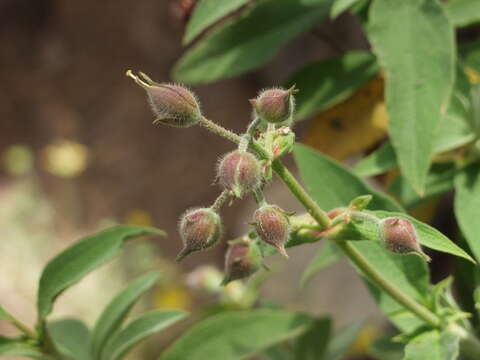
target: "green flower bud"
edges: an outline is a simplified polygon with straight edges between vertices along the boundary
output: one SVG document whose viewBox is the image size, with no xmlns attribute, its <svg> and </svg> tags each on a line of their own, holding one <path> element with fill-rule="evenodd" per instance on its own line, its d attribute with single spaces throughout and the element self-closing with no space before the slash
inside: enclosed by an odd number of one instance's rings
<svg viewBox="0 0 480 360">
<path fill-rule="evenodd" d="M 277 249 L 279 253 L 288 258 L 288 255 L 284 247 L 289 238 L 291 227 L 289 219 L 285 212 L 277 206 L 273 205 L 265 205 L 257 209 L 254 215 L 254 223 L 255 229 L 260 239 L 264 241 Z"/>
<path fill-rule="evenodd" d="M 179 232 L 183 242 L 184 247 L 177 257 L 177 261 L 181 261 L 185 257 L 193 252 L 200 251 L 210 248 L 216 244 L 221 237 L 223 230 L 220 215 L 210 208 L 199 208 L 197 209 L 189 210 L 181 217 L 179 225 Z"/>
<path fill-rule="evenodd" d="M 136 83 L 143 87 L 146 91 L 153 113 L 158 117 L 154 120 L 154 124 L 164 124 L 182 128 L 189 127 L 196 124 L 202 116 L 199 103 L 194 94 L 187 89 L 181 86 L 173 84 L 162 84 L 154 82 L 146 75 L 140 72 L 140 77 L 135 75 L 129 70 L 126 75 L 134 79 Z"/>
<path fill-rule="evenodd" d="M 287 90 L 280 88 L 275 88 L 262 91 L 256 99 L 251 99 L 250 101 L 253 106 L 258 117 L 267 122 L 277 124 L 291 120 L 295 107 L 293 94 L 298 91 L 293 87 Z"/>
<path fill-rule="evenodd" d="M 387 217 L 389 218 L 382 219 L 380 223 L 380 234 L 386 248 L 393 252 L 402 254 L 415 253 L 423 257 L 428 261 L 431 259 L 423 252 L 419 243 L 416 231 L 412 223 L 407 219 L 400 217 Z"/>
<path fill-rule="evenodd" d="M 225 277 L 222 282 L 222 285 L 225 285 L 231 281 L 247 278 L 254 273 L 259 270 L 262 264 L 262 256 L 259 248 L 255 243 L 248 239 L 249 240 L 239 240 L 231 242 L 226 254 L 225 263 Z"/>
<path fill-rule="evenodd" d="M 272 155 L 274 159 L 281 157 L 293 151 L 295 140 L 295 135 L 289 127 L 282 127 L 277 129 L 273 135 L 272 146 Z"/>
<path fill-rule="evenodd" d="M 220 160 L 217 171 L 217 177 L 219 182 L 223 188 L 232 192 L 236 197 L 241 198 L 248 193 L 259 187 L 261 183 L 261 174 L 260 163 L 254 155 L 245 151 L 237 150 L 227 154 Z"/>
</svg>

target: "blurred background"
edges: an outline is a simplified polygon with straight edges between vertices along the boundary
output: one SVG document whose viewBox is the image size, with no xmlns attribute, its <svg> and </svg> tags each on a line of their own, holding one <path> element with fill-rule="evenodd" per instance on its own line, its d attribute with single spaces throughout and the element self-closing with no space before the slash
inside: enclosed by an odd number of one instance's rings
<svg viewBox="0 0 480 360">
<path fill-rule="evenodd" d="M 148 239 L 131 243 L 121 257 L 88 277 L 62 297 L 56 306 L 53 317 L 80 316 L 91 326 L 105 304 L 129 279 L 149 269 L 160 269 L 163 274 L 159 285 L 144 304 L 144 308 L 178 308 L 194 310 L 221 297 L 236 306 L 243 306 L 247 289 L 237 282 L 221 291 L 205 283 L 206 278 L 215 282 L 221 275 L 225 245 L 189 258 L 178 266 L 173 260 L 182 245 L 176 231 L 178 218 L 187 208 L 211 204 L 220 191 L 214 183 L 214 171 L 218 156 L 234 148 L 232 144 L 199 128 L 180 129 L 152 126 L 153 117 L 147 105 L 144 92 L 124 75 L 127 69 L 141 70 L 157 81 L 170 81 L 169 72 L 183 51 L 181 40 L 194 0 L 95 1 L 23 0 L 0 0 L 0 155 L 1 159 L 0 174 L 0 303 L 26 323 L 33 326 L 35 315 L 34 301 L 41 269 L 51 257 L 80 237 L 116 223 L 156 226 L 167 231 L 169 237 Z M 248 102 L 261 88 L 284 83 L 292 70 L 309 61 L 340 54 L 347 49 L 368 49 L 368 44 L 355 17 L 345 13 L 333 22 L 329 21 L 284 47 L 269 65 L 244 76 L 194 88 L 208 117 L 239 133 L 248 125 L 251 109 Z M 318 314 L 332 313 L 338 327 L 359 319 L 375 320 L 363 331 L 352 352 L 352 358 L 363 359 L 364 346 L 382 329 L 383 321 L 361 282 L 351 268 L 342 262 L 323 272 L 302 289 L 297 285 L 305 264 L 320 243 L 291 250 L 290 262 L 276 257 L 268 260 L 272 269 L 259 289 L 263 300 Z M 385 137 L 385 119 L 381 78 L 367 84 L 360 103 L 368 107 L 367 118 L 371 119 L 368 139 L 353 139 L 353 144 L 329 144 L 330 154 L 341 160 L 349 159 L 359 146 L 366 151 Z M 297 137 L 321 148 L 325 143 L 317 132 L 326 126 L 332 131 L 351 131 L 336 108 L 327 119 L 304 122 L 297 127 Z M 223 211 L 227 240 L 237 237 L 247 230 L 255 204 L 248 198 Z M 275 182 L 266 195 L 270 200 L 291 211 L 299 210 L 298 204 Z M 131 357 L 150 359 L 142 351 L 158 354 L 159 347 L 172 339 L 157 339 Z M 14 334 L 14 330 L 0 319 L 0 334 Z M 173 329 L 172 338 L 182 329 Z"/>
</svg>

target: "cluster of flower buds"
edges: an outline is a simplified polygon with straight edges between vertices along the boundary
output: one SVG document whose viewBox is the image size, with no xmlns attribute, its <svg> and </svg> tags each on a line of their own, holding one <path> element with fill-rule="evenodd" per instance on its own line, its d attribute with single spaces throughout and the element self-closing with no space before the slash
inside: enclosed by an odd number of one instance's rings
<svg viewBox="0 0 480 360">
<path fill-rule="evenodd" d="M 208 249 L 218 243 L 223 233 L 222 222 L 218 211 L 227 198 L 242 198 L 253 192 L 260 208 L 254 214 L 254 225 L 257 236 L 254 240 L 244 239 L 231 242 L 226 255 L 226 276 L 223 283 L 227 283 L 233 280 L 246 278 L 258 270 L 262 264 L 262 256 L 258 243 L 262 241 L 276 248 L 278 252 L 287 257 L 285 245 L 289 238 L 291 226 L 288 215 L 277 206 L 266 204 L 263 198 L 262 188 L 269 180 L 266 174 L 271 174 L 271 162 L 292 150 L 295 137 L 289 126 L 292 122 L 295 104 L 293 94 L 298 91 L 293 87 L 289 89 L 274 88 L 261 91 L 257 98 L 250 101 L 253 106 L 253 120 L 246 132 L 242 137 L 238 149 L 223 156 L 219 162 L 217 169 L 217 179 L 224 191 L 211 207 L 193 209 L 186 212 L 179 221 L 179 232 L 184 246 L 176 260 L 180 261 L 191 253 Z M 200 123 L 204 125 L 210 121 L 202 116 L 199 103 L 194 94 L 183 86 L 172 84 L 156 83 L 143 73 L 136 75 L 130 70 L 126 74 L 145 90 L 153 112 L 156 117 L 155 123 L 185 128 Z M 248 150 L 251 141 L 257 141 L 264 149 L 266 154 L 262 160 Z M 267 132 L 255 139 L 255 129 L 261 126 Z"/>
</svg>

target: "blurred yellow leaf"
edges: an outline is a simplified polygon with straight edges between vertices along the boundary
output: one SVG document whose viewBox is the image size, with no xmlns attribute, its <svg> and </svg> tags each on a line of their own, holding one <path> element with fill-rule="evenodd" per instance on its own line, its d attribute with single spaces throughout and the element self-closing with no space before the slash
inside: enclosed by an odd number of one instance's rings
<svg viewBox="0 0 480 360">
<path fill-rule="evenodd" d="M 387 114 L 383 96 L 384 85 L 382 76 L 377 76 L 359 89 L 353 96 L 341 103 L 317 115 L 312 121 L 303 142 L 328 155 L 340 161 L 371 147 L 387 135 Z"/>
<path fill-rule="evenodd" d="M 45 170 L 56 176 L 67 178 L 72 178 L 81 174 L 87 168 L 88 154 L 88 148 L 84 145 L 71 141 L 64 141 L 57 143 L 48 145 L 42 150 L 43 166 Z"/>
<path fill-rule="evenodd" d="M 144 210 L 140 209 L 133 209 L 126 215 L 125 219 L 125 223 L 132 225 L 143 226 L 152 226 L 153 222 L 150 213 Z"/>
<path fill-rule="evenodd" d="M 373 324 L 364 327 L 353 344 L 351 348 L 350 353 L 357 356 L 366 354 L 372 344 L 384 331 L 384 330 Z"/>
<path fill-rule="evenodd" d="M 155 306 L 159 309 L 174 309 L 187 310 L 191 309 L 192 303 L 192 299 L 190 293 L 184 288 L 171 284 L 161 288 L 156 294 L 155 297 Z"/>
<path fill-rule="evenodd" d="M 31 150 L 28 146 L 16 144 L 9 147 L 7 149 L 3 155 L 3 160 L 5 168 L 8 173 L 12 175 L 24 175 L 29 173 L 33 169 L 34 159 L 33 154 Z"/>
<path fill-rule="evenodd" d="M 480 74 L 474 69 L 470 67 L 466 67 L 465 70 L 465 72 L 471 84 L 476 84 L 480 83 Z"/>
</svg>

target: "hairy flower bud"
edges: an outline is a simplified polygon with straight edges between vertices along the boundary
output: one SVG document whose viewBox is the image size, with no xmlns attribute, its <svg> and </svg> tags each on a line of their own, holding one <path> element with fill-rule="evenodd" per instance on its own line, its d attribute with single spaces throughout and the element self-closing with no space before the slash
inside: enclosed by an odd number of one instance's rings
<svg viewBox="0 0 480 360">
<path fill-rule="evenodd" d="M 284 247 L 289 238 L 291 227 L 289 219 L 285 212 L 277 206 L 271 205 L 265 205 L 257 209 L 254 215 L 254 226 L 259 237 L 264 241 L 277 249 L 279 253 L 288 258 L 287 254 Z"/>
<path fill-rule="evenodd" d="M 222 282 L 222 285 L 225 285 L 231 281 L 247 278 L 254 273 L 259 270 L 262 264 L 262 258 L 260 250 L 257 245 L 250 240 L 239 240 L 231 242 L 226 254 L 225 261 L 225 277 Z"/>
<path fill-rule="evenodd" d="M 222 187 L 232 192 L 237 197 L 241 198 L 245 194 L 259 187 L 261 182 L 261 174 L 260 163 L 254 155 L 245 151 L 237 150 L 224 156 L 219 163 L 217 171 L 218 180 Z"/>
<path fill-rule="evenodd" d="M 190 91 L 182 86 L 171 84 L 162 84 L 154 82 L 146 75 L 140 72 L 140 76 L 136 76 L 129 70 L 126 75 L 133 78 L 137 84 L 141 86 L 146 90 L 149 102 L 153 112 L 157 117 L 153 124 L 164 124 L 176 127 L 185 128 L 196 124 L 201 116 L 200 106 L 194 94 Z"/>
<path fill-rule="evenodd" d="M 419 254 L 428 261 L 429 257 L 423 252 L 419 243 L 416 231 L 412 223 L 407 219 L 400 217 L 388 217 L 380 221 L 380 234 L 386 248 L 393 252 L 402 254 L 415 253 Z"/>
<path fill-rule="evenodd" d="M 209 248 L 216 244 L 222 234 L 222 227 L 220 215 L 213 210 L 209 208 L 197 208 L 199 209 L 188 210 L 181 218 L 179 225 L 179 232 L 183 242 L 184 247 L 177 257 L 178 262 L 188 255 L 193 252 L 204 250 Z"/>
<path fill-rule="evenodd" d="M 294 111 L 294 99 L 293 94 L 298 91 L 293 87 L 287 90 L 280 88 L 275 88 L 262 91 L 257 98 L 250 101 L 253 106 L 258 117 L 267 122 L 277 124 L 290 120 Z"/>
</svg>

